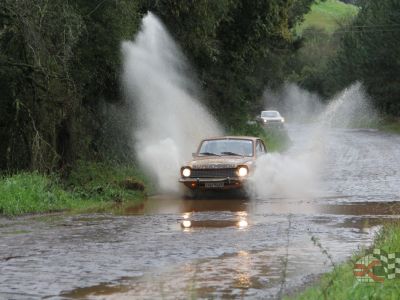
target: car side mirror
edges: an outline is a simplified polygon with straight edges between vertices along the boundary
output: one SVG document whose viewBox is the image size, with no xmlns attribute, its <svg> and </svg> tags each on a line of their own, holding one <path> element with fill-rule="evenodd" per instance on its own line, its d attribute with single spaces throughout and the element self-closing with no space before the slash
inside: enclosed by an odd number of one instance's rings
<svg viewBox="0 0 400 300">
<path fill-rule="evenodd" d="M 196 154 L 198 153 L 192 153 L 192 156 L 193 158 L 197 156 Z"/>
</svg>

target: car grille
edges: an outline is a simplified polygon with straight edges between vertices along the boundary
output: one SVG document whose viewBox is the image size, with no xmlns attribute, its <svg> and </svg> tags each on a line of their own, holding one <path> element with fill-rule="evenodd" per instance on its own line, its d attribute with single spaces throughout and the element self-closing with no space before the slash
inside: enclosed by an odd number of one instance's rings
<svg viewBox="0 0 400 300">
<path fill-rule="evenodd" d="M 233 177 L 237 177 L 236 170 L 235 168 L 227 168 L 223 169 L 192 169 L 191 178 L 220 178 Z"/>
</svg>

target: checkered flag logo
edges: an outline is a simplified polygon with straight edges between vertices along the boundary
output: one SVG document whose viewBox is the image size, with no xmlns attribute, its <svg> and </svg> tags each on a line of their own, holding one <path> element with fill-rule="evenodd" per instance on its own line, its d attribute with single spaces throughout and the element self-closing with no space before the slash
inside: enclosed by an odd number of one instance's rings
<svg viewBox="0 0 400 300">
<path fill-rule="evenodd" d="M 378 249 L 374 249 L 373 251 L 373 255 L 376 259 L 380 260 L 382 266 L 384 270 L 385 276 L 388 279 L 399 279 L 400 277 L 400 252 L 390 253 L 385 252 L 384 250 Z"/>
</svg>

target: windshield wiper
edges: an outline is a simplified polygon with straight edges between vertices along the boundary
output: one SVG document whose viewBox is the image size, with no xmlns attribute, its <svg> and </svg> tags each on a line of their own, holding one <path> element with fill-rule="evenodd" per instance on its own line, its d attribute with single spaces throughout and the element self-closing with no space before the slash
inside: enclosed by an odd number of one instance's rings
<svg viewBox="0 0 400 300">
<path fill-rule="evenodd" d="M 220 153 L 226 155 L 239 156 L 244 156 L 244 155 L 232 152 L 222 152 Z"/>
<path fill-rule="evenodd" d="M 218 154 L 210 152 L 202 152 L 198 154 L 203 155 L 216 156 L 220 156 Z"/>
</svg>

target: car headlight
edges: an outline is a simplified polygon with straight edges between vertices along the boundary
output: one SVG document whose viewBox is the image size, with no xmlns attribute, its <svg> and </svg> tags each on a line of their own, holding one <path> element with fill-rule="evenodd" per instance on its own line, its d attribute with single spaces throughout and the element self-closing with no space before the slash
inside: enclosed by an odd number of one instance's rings
<svg viewBox="0 0 400 300">
<path fill-rule="evenodd" d="M 283 119 L 282 117 L 281 122 L 284 123 L 285 121 L 284 117 Z"/>
<path fill-rule="evenodd" d="M 248 175 L 248 168 L 244 166 L 242 166 L 237 169 L 237 174 L 239 177 L 243 177 Z"/>
<path fill-rule="evenodd" d="M 239 229 L 243 229 L 247 227 L 248 227 L 248 223 L 247 220 L 243 219 L 242 218 L 239 222 L 238 220 L 237 227 L 238 225 Z"/>
<path fill-rule="evenodd" d="M 190 228 L 192 226 L 192 222 L 189 220 L 184 220 L 181 222 L 181 226 L 184 228 Z"/>
<path fill-rule="evenodd" d="M 183 177 L 189 177 L 191 174 L 191 169 L 187 167 L 183 168 L 181 172 Z"/>
<path fill-rule="evenodd" d="M 266 123 L 267 123 L 267 120 L 264 119 L 263 122 Z"/>
</svg>

